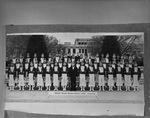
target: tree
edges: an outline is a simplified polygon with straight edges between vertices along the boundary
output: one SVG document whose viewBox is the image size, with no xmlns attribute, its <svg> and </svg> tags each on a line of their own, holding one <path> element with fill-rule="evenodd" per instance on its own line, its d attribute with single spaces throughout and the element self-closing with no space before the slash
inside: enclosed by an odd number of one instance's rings
<svg viewBox="0 0 150 118">
<path fill-rule="evenodd" d="M 120 55 L 121 54 L 120 50 L 120 46 L 118 40 L 117 42 L 118 37 L 116 36 L 105 36 L 103 42 L 101 49 L 102 47 L 101 52 L 101 53 L 105 55 L 108 54 L 109 54 L 110 59 L 109 57 L 110 61 L 112 60 L 112 56 L 113 54 Z"/>
<path fill-rule="evenodd" d="M 45 36 L 46 45 L 48 50 L 48 54 L 49 53 L 53 56 L 55 56 L 57 54 L 64 54 L 65 52 L 66 46 L 62 44 L 58 44 L 58 39 L 56 37 L 50 36 Z"/>
<path fill-rule="evenodd" d="M 138 44 L 134 43 L 137 41 L 135 40 L 140 40 L 141 39 L 141 35 L 122 35 L 118 37 L 118 41 L 121 48 L 120 47 L 121 53 L 122 54 L 126 54 L 126 53 L 130 54 L 134 54 L 137 48 Z"/>
<path fill-rule="evenodd" d="M 121 35 L 120 37 L 119 35 L 118 41 L 121 48 L 121 52 L 122 56 L 124 54 L 134 55 L 135 57 L 135 59 L 138 64 L 138 65 L 143 66 L 143 59 L 144 55 L 142 54 L 144 54 L 143 49 L 142 50 L 144 44 L 144 40 L 142 40 L 142 35 Z"/>
<path fill-rule="evenodd" d="M 49 53 L 53 56 L 55 56 L 57 52 L 56 46 L 58 45 L 58 41 L 55 37 L 46 35 L 44 39 L 45 39 L 47 49 L 48 53 Z"/>
<path fill-rule="evenodd" d="M 100 54 L 101 52 L 101 48 L 104 38 L 103 36 L 93 36 L 91 40 L 88 44 L 87 46 L 89 54 L 90 52 L 92 56 L 93 54 L 95 57 L 96 54 Z"/>
<path fill-rule="evenodd" d="M 31 58 L 33 58 L 35 52 L 37 55 L 38 61 L 39 59 L 40 58 L 42 53 L 44 53 L 45 57 L 48 58 L 48 53 L 46 43 L 44 38 L 46 37 L 43 35 L 32 35 L 29 39 L 27 47 L 27 51 L 25 52 L 29 53 Z"/>
<path fill-rule="evenodd" d="M 30 37 L 29 35 L 8 35 L 6 38 L 6 57 L 8 57 L 8 59 L 12 57 L 12 55 L 15 55 L 15 57 L 19 57 L 20 53 L 22 56 L 25 56 L 26 51 L 27 47 L 27 44 Z"/>
<path fill-rule="evenodd" d="M 65 53 L 66 46 L 62 44 L 58 44 L 58 46 L 57 44 L 55 48 L 57 49 L 57 53 L 62 55 L 66 54 Z"/>
</svg>

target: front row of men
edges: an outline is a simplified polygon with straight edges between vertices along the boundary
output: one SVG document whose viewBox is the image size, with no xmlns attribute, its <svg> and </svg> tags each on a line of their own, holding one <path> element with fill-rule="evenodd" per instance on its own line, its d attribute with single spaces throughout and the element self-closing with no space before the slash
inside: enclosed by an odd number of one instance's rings
<svg viewBox="0 0 150 118">
<path fill-rule="evenodd" d="M 61 64 L 56 62 L 57 63 L 47 63 L 44 68 L 44 66 L 40 63 L 36 66 L 31 62 L 27 71 L 22 64 L 20 66 L 17 70 L 14 65 L 15 64 L 11 64 L 8 70 L 6 79 L 7 77 L 9 81 L 8 86 L 9 84 L 10 90 L 14 90 L 14 89 L 16 82 L 19 87 L 19 90 L 24 90 L 25 85 L 29 86 L 29 90 L 34 90 L 34 87 L 38 87 L 38 90 L 42 90 L 42 89 L 45 85 L 46 89 L 46 90 L 50 90 L 53 82 L 54 90 L 58 90 L 59 84 L 59 78 L 61 78 L 61 85 L 63 88 L 63 90 L 66 90 L 66 88 L 69 82 L 70 82 L 72 92 L 76 90 L 76 85 L 77 77 L 79 80 L 79 85 L 81 89 L 81 91 L 85 91 L 86 83 L 87 79 L 88 81 L 88 87 L 90 87 L 90 91 L 94 91 L 95 84 L 96 82 L 98 83 L 99 91 L 105 91 L 105 86 L 108 85 L 109 89 L 109 91 L 113 91 L 113 87 L 114 87 L 116 82 L 117 90 L 118 91 L 122 91 L 121 87 L 124 85 L 126 89 L 126 91 L 130 91 L 130 87 L 134 87 L 134 91 L 139 90 L 139 80 L 141 76 L 141 72 L 139 67 L 138 67 L 137 63 L 134 63 L 132 69 L 129 65 L 129 62 L 124 65 L 120 63 L 116 64 L 115 66 L 111 63 L 110 62 L 107 66 L 100 63 L 90 63 L 89 65 L 85 65 L 84 62 L 78 63 L 72 62 L 74 63 L 65 63 Z M 70 81 L 67 80 L 69 80 L 70 77 Z"/>
</svg>

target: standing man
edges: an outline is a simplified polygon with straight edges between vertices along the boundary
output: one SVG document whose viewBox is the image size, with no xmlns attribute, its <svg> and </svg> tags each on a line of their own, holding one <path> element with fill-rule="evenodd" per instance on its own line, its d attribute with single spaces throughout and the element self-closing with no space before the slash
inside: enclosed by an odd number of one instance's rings
<svg viewBox="0 0 150 118">
<path fill-rule="evenodd" d="M 99 90 L 100 92 L 102 87 L 102 91 L 105 91 L 104 86 L 105 88 L 105 77 L 106 69 L 104 68 L 102 63 L 100 61 L 98 69 L 99 70 L 95 73 L 98 73 L 98 80 L 99 86 Z"/>
<path fill-rule="evenodd" d="M 113 69 L 112 65 L 110 61 L 109 66 L 107 69 L 108 82 L 109 90 L 109 91 L 113 91 L 114 83 L 114 67 Z"/>
<path fill-rule="evenodd" d="M 39 89 L 37 90 L 42 91 L 42 87 L 44 86 L 43 79 L 43 71 L 42 64 L 40 62 L 38 66 L 37 77 L 37 85 Z"/>
<path fill-rule="evenodd" d="M 63 91 L 66 91 L 66 87 L 68 82 L 68 76 L 67 78 L 68 69 L 66 63 L 64 61 L 62 69 L 62 77 L 61 84 L 63 88 Z"/>
<path fill-rule="evenodd" d="M 124 75 L 125 83 L 126 91 L 130 91 L 131 84 L 132 70 L 129 66 L 129 62 L 128 64 L 127 62 L 124 68 Z"/>
<path fill-rule="evenodd" d="M 24 74 L 25 76 L 23 65 L 21 64 L 19 68 L 18 74 L 19 76 L 19 90 L 21 90 L 21 87 L 23 91 L 24 89 L 24 82 L 25 84 L 24 79 Z"/>
<path fill-rule="evenodd" d="M 134 64 L 134 68 L 133 66 L 132 71 L 133 85 L 134 91 L 137 91 L 135 90 L 139 91 L 139 80 L 141 76 L 141 71 L 136 62 Z"/>
<path fill-rule="evenodd" d="M 71 79 L 71 91 L 76 91 L 76 78 L 78 74 L 78 72 L 74 62 L 72 62 L 72 64 L 70 68 L 69 69 L 69 75 Z"/>
<path fill-rule="evenodd" d="M 80 71 L 79 70 L 80 83 L 81 91 L 85 91 L 86 83 L 86 67 L 84 63 L 85 62 L 81 62 Z"/>
<path fill-rule="evenodd" d="M 9 68 L 8 74 L 9 80 L 9 86 L 11 91 L 14 90 L 15 84 L 15 64 L 14 66 L 13 62 Z"/>
<path fill-rule="evenodd" d="M 89 77 L 89 83 L 90 91 L 94 91 L 95 82 L 94 69 L 93 63 L 90 63 L 90 65 L 88 69 Z"/>
<path fill-rule="evenodd" d="M 53 81 L 54 91 L 58 91 L 59 81 L 58 77 L 59 79 L 59 67 L 57 61 L 56 61 L 54 66 L 53 69 L 54 67 L 53 72 Z"/>
</svg>

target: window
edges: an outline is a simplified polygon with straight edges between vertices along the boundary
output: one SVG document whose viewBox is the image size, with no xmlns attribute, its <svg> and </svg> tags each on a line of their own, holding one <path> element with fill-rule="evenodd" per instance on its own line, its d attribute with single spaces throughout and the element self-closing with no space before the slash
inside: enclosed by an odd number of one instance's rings
<svg viewBox="0 0 150 118">
<path fill-rule="evenodd" d="M 73 53 L 77 52 L 76 51 L 76 49 L 73 49 Z"/>
<path fill-rule="evenodd" d="M 84 53 L 84 49 L 82 49 L 82 53 Z"/>
<path fill-rule="evenodd" d="M 87 49 L 85 49 L 85 54 L 87 54 Z"/>
<path fill-rule="evenodd" d="M 83 46 L 83 41 L 82 44 Z"/>
<path fill-rule="evenodd" d="M 78 45 L 82 44 L 80 43 L 79 41 Z"/>
<path fill-rule="evenodd" d="M 81 53 L 81 49 L 79 49 L 79 53 Z"/>
</svg>

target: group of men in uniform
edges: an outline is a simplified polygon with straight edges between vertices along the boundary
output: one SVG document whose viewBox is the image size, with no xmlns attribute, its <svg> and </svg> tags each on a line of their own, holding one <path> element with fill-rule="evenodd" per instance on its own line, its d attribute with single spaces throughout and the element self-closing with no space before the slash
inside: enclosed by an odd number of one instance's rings
<svg viewBox="0 0 150 118">
<path fill-rule="evenodd" d="M 113 54 L 112 59 L 113 60 L 109 60 L 109 54 L 107 54 L 104 58 L 104 55 L 97 55 L 94 57 L 84 57 L 78 54 L 76 56 L 71 54 L 62 56 L 57 55 L 53 58 L 49 53 L 49 56 L 47 60 L 43 52 L 38 60 L 36 52 L 31 60 L 30 56 L 28 52 L 25 59 L 21 56 L 18 58 L 13 57 L 10 64 L 6 67 L 6 79 L 8 79 L 8 85 L 11 91 L 12 90 L 17 86 L 19 86 L 19 90 L 24 90 L 25 86 L 29 88 L 29 90 L 34 90 L 36 86 L 37 88 L 38 86 L 38 90 L 42 90 L 45 85 L 47 91 L 51 90 L 52 85 L 55 88 L 52 90 L 58 91 L 58 87 L 60 86 L 64 89 L 61 89 L 65 91 L 69 84 L 71 92 L 72 91 L 76 91 L 77 87 L 77 82 L 79 82 L 79 86 L 81 91 L 85 91 L 86 86 L 90 92 L 95 90 L 96 83 L 98 83 L 98 90 L 101 91 L 105 91 L 108 86 L 108 91 L 113 91 L 115 86 L 117 89 L 117 91 L 121 91 L 124 86 L 126 91 L 130 91 L 132 86 L 134 89 L 134 91 L 139 90 L 139 80 L 141 76 L 141 71 L 136 62 L 134 56 L 129 55 L 131 56 L 126 57 Z M 61 81 L 61 85 L 60 84 Z"/>
</svg>

